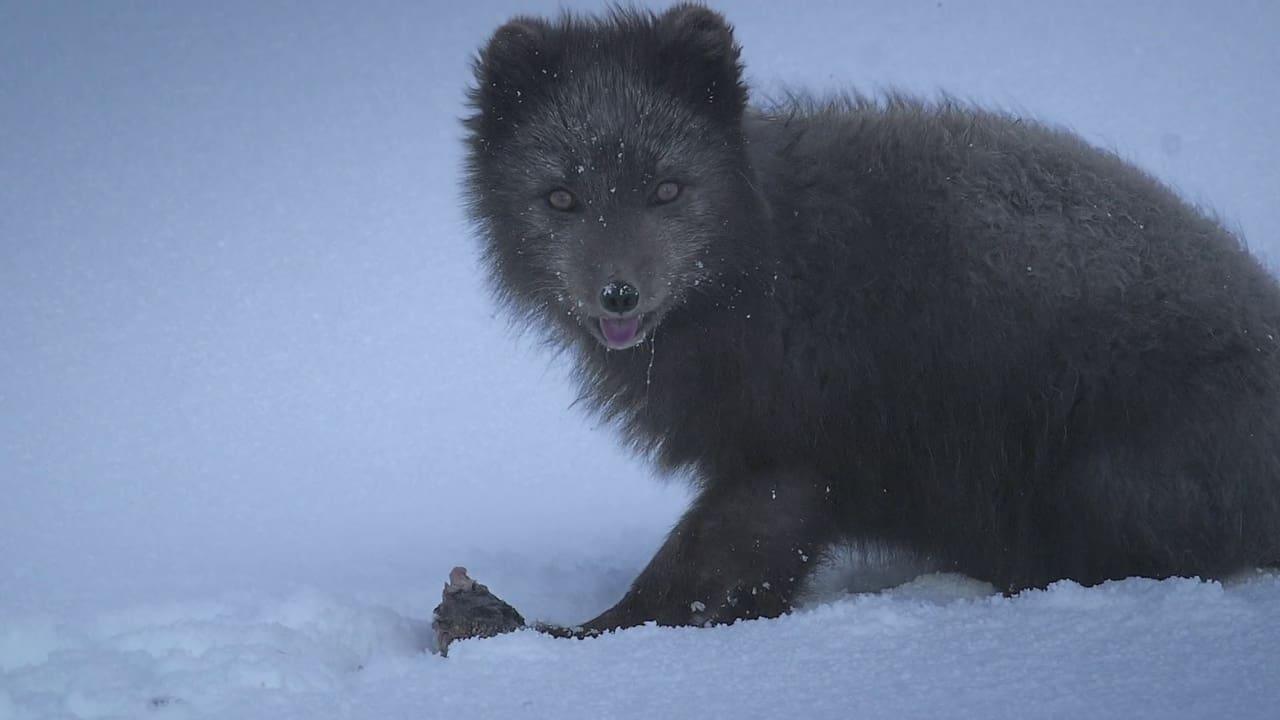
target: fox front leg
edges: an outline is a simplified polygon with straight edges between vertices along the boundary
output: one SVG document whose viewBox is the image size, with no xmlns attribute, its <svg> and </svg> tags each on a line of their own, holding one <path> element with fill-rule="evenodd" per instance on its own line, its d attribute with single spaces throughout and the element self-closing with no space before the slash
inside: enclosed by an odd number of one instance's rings
<svg viewBox="0 0 1280 720">
<path fill-rule="evenodd" d="M 827 483 L 811 472 L 765 473 L 708 484 L 619 603 L 582 627 L 595 632 L 639 625 L 650 621 L 669 626 L 720 624 L 742 619 L 775 617 L 789 611 L 797 588 L 820 551 L 835 538 L 836 522 Z"/>
</svg>

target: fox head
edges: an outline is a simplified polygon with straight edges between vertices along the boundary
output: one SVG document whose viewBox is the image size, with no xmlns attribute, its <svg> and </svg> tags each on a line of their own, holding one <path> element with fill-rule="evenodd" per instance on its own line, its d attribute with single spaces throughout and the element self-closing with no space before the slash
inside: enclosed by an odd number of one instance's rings
<svg viewBox="0 0 1280 720">
<path fill-rule="evenodd" d="M 545 323 L 569 336 L 617 350 L 636 346 L 694 294 L 713 292 L 733 259 L 734 239 L 747 231 L 756 200 L 742 130 L 747 94 L 732 29 L 719 14 L 700 6 L 681 4 L 661 14 L 619 9 L 600 19 L 563 15 L 556 22 L 521 16 L 500 27 L 476 59 L 468 131 L 467 191 L 471 215 L 483 235 L 485 256 L 496 295 L 525 320 Z"/>
</svg>

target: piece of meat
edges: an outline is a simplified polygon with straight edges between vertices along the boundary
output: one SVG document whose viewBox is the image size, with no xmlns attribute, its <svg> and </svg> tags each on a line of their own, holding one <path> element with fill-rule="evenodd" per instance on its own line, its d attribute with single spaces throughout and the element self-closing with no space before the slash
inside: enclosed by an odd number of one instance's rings
<svg viewBox="0 0 1280 720">
<path fill-rule="evenodd" d="M 444 587 L 441 603 L 434 609 L 432 627 L 435 632 L 437 650 L 446 657 L 448 646 L 452 641 L 476 637 L 484 638 L 513 631 L 525 627 L 525 620 L 513 607 L 491 593 L 486 586 L 468 577 L 465 567 L 456 567 L 450 572 L 449 581 Z"/>
</svg>

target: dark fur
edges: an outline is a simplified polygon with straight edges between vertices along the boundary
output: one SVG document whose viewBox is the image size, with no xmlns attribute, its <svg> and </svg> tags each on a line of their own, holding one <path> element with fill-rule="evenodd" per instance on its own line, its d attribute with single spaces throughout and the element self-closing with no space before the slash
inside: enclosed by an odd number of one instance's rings
<svg viewBox="0 0 1280 720">
<path fill-rule="evenodd" d="M 1012 592 L 1067 577 L 1086 584 L 1133 575 L 1212 577 L 1280 560 L 1280 294 L 1275 281 L 1230 233 L 1143 172 L 1061 130 L 950 101 L 927 103 L 900 96 L 788 102 L 769 110 L 748 109 L 732 32 L 717 13 L 683 4 L 660 15 L 618 10 L 604 18 L 518 19 L 501 28 L 479 58 L 470 129 L 469 196 L 498 295 L 524 321 L 543 327 L 573 355 L 585 399 L 666 470 L 689 470 L 701 494 L 625 598 L 588 627 L 717 622 L 783 613 L 818 551 L 843 539 L 897 543 Z M 607 351 L 592 331 L 597 287 L 623 272 L 641 287 L 648 337 L 632 350 Z M 651 184 L 671 177 L 686 185 L 678 202 L 657 206 L 645 202 Z M 549 209 L 545 194 L 558 186 L 572 190 L 584 203 L 570 214 Z"/>
</svg>

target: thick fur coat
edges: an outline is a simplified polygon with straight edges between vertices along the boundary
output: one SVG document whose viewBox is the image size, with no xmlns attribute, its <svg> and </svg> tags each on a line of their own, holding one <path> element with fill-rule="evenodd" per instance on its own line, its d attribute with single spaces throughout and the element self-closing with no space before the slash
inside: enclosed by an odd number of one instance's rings
<svg viewBox="0 0 1280 720">
<path fill-rule="evenodd" d="M 688 472 L 700 495 L 625 598 L 586 627 L 603 630 L 645 622 L 697 624 L 780 614 L 822 549 L 845 540 L 893 543 L 1012 592 L 1067 577 L 1087 584 L 1133 575 L 1212 577 L 1280 560 L 1280 289 L 1237 237 L 1147 174 L 1063 130 L 948 100 L 926 102 L 906 97 L 796 99 L 768 108 L 749 107 L 732 30 L 720 15 L 697 5 L 679 5 L 661 14 L 618 10 L 605 17 L 519 18 L 500 28 L 478 58 L 469 131 L 468 194 L 495 291 L 521 322 L 543 327 L 574 361 L 584 400 L 666 470 Z"/>
</svg>

